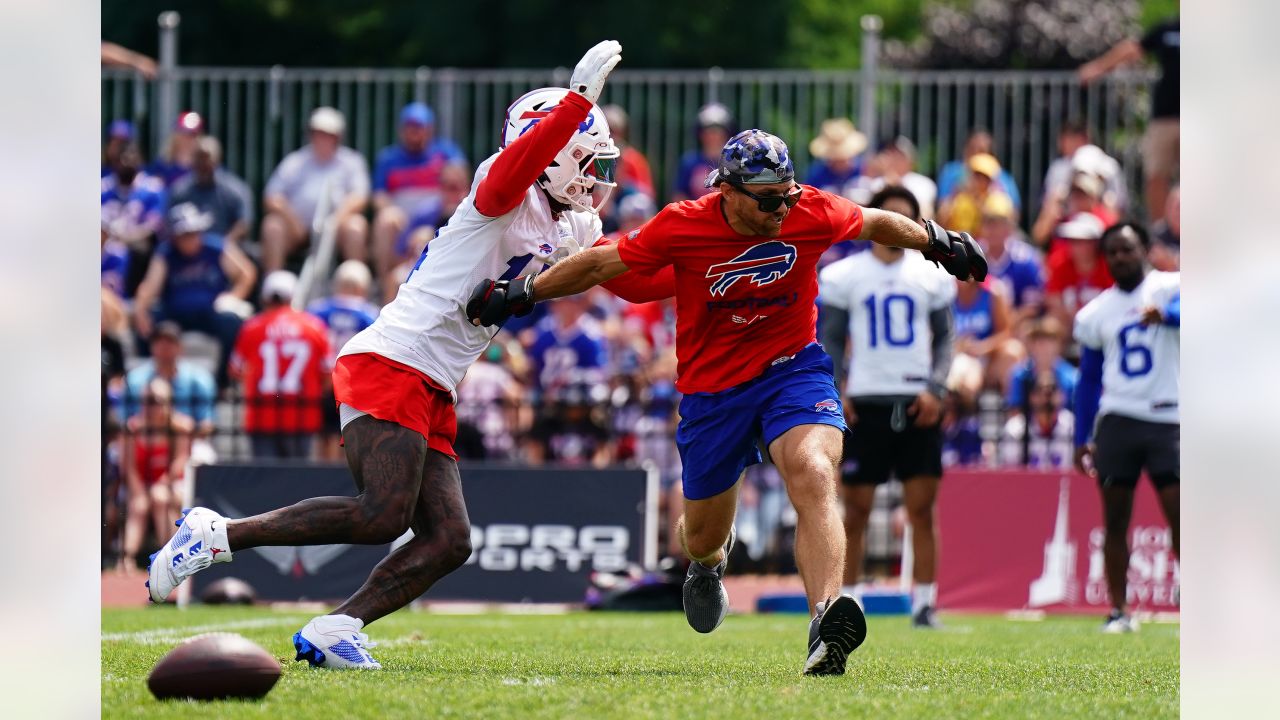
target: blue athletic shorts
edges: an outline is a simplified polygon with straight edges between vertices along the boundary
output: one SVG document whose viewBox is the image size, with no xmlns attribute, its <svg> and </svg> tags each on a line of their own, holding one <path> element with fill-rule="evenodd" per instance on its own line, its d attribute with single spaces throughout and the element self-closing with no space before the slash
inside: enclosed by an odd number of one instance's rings
<svg viewBox="0 0 1280 720">
<path fill-rule="evenodd" d="M 711 498 L 732 487 L 747 466 L 762 462 L 761 441 L 764 447 L 791 428 L 807 424 L 824 424 L 846 429 L 841 400 L 834 383 L 832 361 L 820 345 L 812 343 L 786 361 L 777 362 L 756 379 L 716 393 L 694 393 L 684 396 L 680 404 L 681 420 L 676 432 L 676 440 L 683 466 L 683 493 L 688 500 Z"/>
</svg>

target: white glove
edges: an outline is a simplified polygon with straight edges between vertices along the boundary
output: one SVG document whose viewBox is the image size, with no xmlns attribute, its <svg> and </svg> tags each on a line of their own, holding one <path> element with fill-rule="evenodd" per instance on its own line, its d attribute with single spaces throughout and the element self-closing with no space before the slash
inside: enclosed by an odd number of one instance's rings
<svg viewBox="0 0 1280 720">
<path fill-rule="evenodd" d="M 602 92 L 606 78 L 611 71 L 621 60 L 621 46 L 617 41 L 607 40 L 599 43 L 590 49 L 576 65 L 570 78 L 570 89 L 576 92 L 595 104 Z"/>
</svg>

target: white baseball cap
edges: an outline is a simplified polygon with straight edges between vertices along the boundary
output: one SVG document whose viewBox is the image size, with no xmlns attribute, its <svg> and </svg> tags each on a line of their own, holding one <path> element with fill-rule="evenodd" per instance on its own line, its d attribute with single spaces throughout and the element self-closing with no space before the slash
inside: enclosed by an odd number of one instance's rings
<svg viewBox="0 0 1280 720">
<path fill-rule="evenodd" d="M 343 114 L 335 108 L 324 106 L 315 109 L 310 117 L 309 126 L 311 130 L 323 132 L 341 137 L 345 129 L 345 119 Z"/>
<path fill-rule="evenodd" d="M 264 301 L 274 301 L 287 302 L 293 299 L 298 281 L 297 276 L 290 272 L 283 270 L 270 272 L 264 279 L 261 292 L 261 296 Z"/>
</svg>

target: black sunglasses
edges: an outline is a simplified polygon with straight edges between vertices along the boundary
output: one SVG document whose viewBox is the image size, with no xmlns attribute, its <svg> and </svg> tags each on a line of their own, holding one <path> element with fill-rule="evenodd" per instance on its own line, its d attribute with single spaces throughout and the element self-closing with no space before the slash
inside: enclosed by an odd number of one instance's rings
<svg viewBox="0 0 1280 720">
<path fill-rule="evenodd" d="M 784 204 L 789 208 L 794 207 L 798 202 L 802 193 L 801 186 L 795 186 L 794 191 L 781 195 L 758 195 L 746 190 L 741 184 L 731 183 L 736 190 L 756 201 L 758 209 L 765 213 L 771 213 L 777 210 Z"/>
</svg>

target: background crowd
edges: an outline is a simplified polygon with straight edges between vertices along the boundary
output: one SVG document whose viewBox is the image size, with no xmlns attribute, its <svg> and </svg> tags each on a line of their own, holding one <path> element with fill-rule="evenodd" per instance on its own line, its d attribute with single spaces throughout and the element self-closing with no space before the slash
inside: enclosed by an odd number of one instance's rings
<svg viewBox="0 0 1280 720">
<path fill-rule="evenodd" d="M 332 107 L 317 107 L 309 118 L 309 143 L 285 156 L 262 188 L 252 188 L 221 165 L 223 148 L 194 111 L 180 114 L 160 155 L 145 159 L 130 122 L 118 119 L 107 127 L 101 168 L 102 340 L 105 543 L 124 559 L 137 557 L 148 531 L 176 513 L 186 464 L 241 457 L 341 459 L 327 368 L 345 341 L 371 323 L 470 189 L 474 159 L 437 133 L 432 108 L 414 101 L 398 116 L 398 141 L 369 159 L 344 144 L 345 117 Z M 1122 217 L 1141 217 L 1152 224 L 1152 265 L 1170 271 L 1179 265 L 1179 195 L 1177 185 L 1177 47 L 1159 87 L 1144 147 L 1144 188 L 1127 188 L 1122 167 L 1078 118 L 1064 117 L 1036 216 L 1026 215 L 1024 194 L 996 156 L 991 133 L 975 129 L 957 157 L 930 173 L 917 167 L 917 150 L 906 137 L 868 138 L 847 117 L 830 118 L 814 138 L 785 138 L 812 159 L 804 182 L 863 203 L 885 185 L 903 185 L 919 199 L 923 216 L 974 235 L 986 250 L 993 273 L 984 283 L 959 283 L 953 312 L 958 336 L 944 419 L 947 465 L 1070 467 L 1076 355 L 1069 336 L 1075 311 L 1112 283 L 1096 245 L 1104 229 Z M 679 397 L 674 388 L 674 303 L 669 300 L 633 306 L 596 287 L 581 296 L 540 304 L 532 315 L 509 322 L 458 387 L 458 450 L 464 458 L 575 466 L 645 465 L 660 473 L 668 512 L 678 503 L 680 466 L 673 439 Z M 621 152 L 616 193 L 602 213 L 606 234 L 621 235 L 651 218 L 663 203 L 698 197 L 726 139 L 738 130 L 731 109 L 711 103 L 696 113 L 697 146 L 682 157 L 673 178 L 654 178 L 643 150 L 628 143 L 628 113 L 616 104 L 604 109 Z M 771 556 L 787 505 L 773 468 L 755 467 L 744 490 L 742 538 L 754 558 Z M 336 258 L 324 292 L 304 299 L 296 275 L 326 227 L 332 233 Z M 1081 68 L 1085 83 L 1149 51 L 1167 62 L 1157 29 Z M 832 247 L 823 263 L 865 250 L 867 245 L 847 238 Z"/>
</svg>

